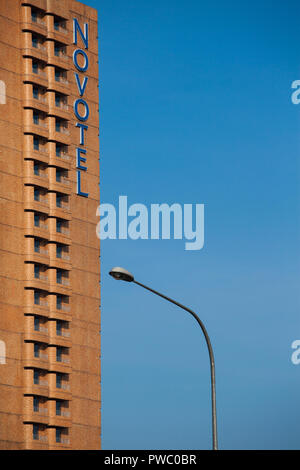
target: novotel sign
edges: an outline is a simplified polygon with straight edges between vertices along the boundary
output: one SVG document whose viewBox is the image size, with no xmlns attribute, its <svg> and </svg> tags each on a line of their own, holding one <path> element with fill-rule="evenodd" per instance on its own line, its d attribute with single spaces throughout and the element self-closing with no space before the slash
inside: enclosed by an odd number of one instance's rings
<svg viewBox="0 0 300 470">
<path fill-rule="evenodd" d="M 79 37 L 81 40 L 82 48 L 77 47 L 73 53 L 73 63 L 78 72 L 74 72 L 78 93 L 79 97 L 75 99 L 73 106 L 74 113 L 77 121 L 76 126 L 79 130 L 79 146 L 76 146 L 76 162 L 77 184 L 77 194 L 84 197 L 88 197 L 89 193 L 83 192 L 82 176 L 87 170 L 87 162 L 85 145 L 86 135 L 85 133 L 88 131 L 89 107 L 85 99 L 85 94 L 88 81 L 88 76 L 84 75 L 87 71 L 89 66 L 89 61 L 87 53 L 89 44 L 88 23 L 83 23 L 83 29 L 81 28 L 77 19 L 73 17 L 73 44 L 78 47 Z"/>
</svg>

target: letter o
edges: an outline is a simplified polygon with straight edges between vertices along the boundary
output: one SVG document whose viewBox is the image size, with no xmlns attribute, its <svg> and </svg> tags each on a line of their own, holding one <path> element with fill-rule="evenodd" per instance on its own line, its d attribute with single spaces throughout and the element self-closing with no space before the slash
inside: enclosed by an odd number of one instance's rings
<svg viewBox="0 0 300 470">
<path fill-rule="evenodd" d="M 78 70 L 82 72 L 86 72 L 88 68 L 89 64 L 88 57 L 85 51 L 81 49 L 75 49 L 73 53 L 73 62 L 75 66 Z M 78 54 L 82 55 L 84 58 L 84 64 L 85 65 L 81 66 L 78 64 L 78 60 L 77 58 Z"/>
<path fill-rule="evenodd" d="M 74 103 L 74 112 L 78 120 L 82 121 L 86 121 L 88 119 L 89 115 L 89 109 L 88 105 L 85 100 L 81 99 L 77 99 Z M 83 105 L 85 108 L 85 113 L 83 116 L 79 114 L 78 107 L 79 104 L 83 104 Z"/>
</svg>

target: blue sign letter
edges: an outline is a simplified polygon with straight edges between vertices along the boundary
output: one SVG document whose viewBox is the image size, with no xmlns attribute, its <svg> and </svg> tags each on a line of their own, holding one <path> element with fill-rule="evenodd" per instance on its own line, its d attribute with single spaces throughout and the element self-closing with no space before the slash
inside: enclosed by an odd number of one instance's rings
<svg viewBox="0 0 300 470">
<path fill-rule="evenodd" d="M 81 37 L 85 47 L 85 49 L 88 49 L 88 24 L 86 23 L 84 23 L 84 34 L 82 31 L 76 18 L 74 18 L 73 21 L 73 44 L 77 45 L 77 31 L 78 31 Z"/>
<path fill-rule="evenodd" d="M 88 57 L 85 51 L 81 49 L 75 49 L 73 53 L 73 62 L 77 69 L 82 72 L 86 72 L 88 68 L 89 63 L 88 61 Z M 81 66 L 78 64 L 78 60 L 77 58 L 78 54 L 82 55 L 84 58 L 84 64 L 85 65 Z"/>
<path fill-rule="evenodd" d="M 74 103 L 74 112 L 78 120 L 82 121 L 86 121 L 88 119 L 89 115 L 89 109 L 88 105 L 85 100 L 81 99 L 77 99 Z M 78 110 L 78 105 L 81 104 L 85 107 L 85 113 L 82 117 L 79 113 Z"/>
</svg>

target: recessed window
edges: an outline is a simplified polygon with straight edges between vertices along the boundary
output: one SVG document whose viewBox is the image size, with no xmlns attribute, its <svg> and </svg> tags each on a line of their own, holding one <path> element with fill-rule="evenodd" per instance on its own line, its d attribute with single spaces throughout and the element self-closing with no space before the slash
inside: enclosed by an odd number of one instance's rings
<svg viewBox="0 0 300 470">
<path fill-rule="evenodd" d="M 39 151 L 39 140 L 37 136 L 34 136 L 33 140 L 33 144 L 34 150 Z"/>
<path fill-rule="evenodd" d="M 37 111 L 33 111 L 33 121 L 35 125 L 39 125 L 39 113 Z"/>
<path fill-rule="evenodd" d="M 60 54 L 60 48 L 59 44 L 55 43 L 54 48 L 54 53 L 56 57 L 57 55 L 57 58 Z"/>
<path fill-rule="evenodd" d="M 62 402 L 58 400 L 56 402 L 56 415 L 60 416 L 61 414 L 62 406 Z"/>
<path fill-rule="evenodd" d="M 39 88 L 37 86 L 33 86 L 33 98 L 35 99 L 39 99 Z"/>
<path fill-rule="evenodd" d="M 56 428 L 56 441 L 57 443 L 61 442 L 61 436 L 62 432 L 60 428 Z"/>
<path fill-rule="evenodd" d="M 38 48 L 38 40 L 37 36 L 33 35 L 32 36 L 32 47 L 37 48 Z"/>
<path fill-rule="evenodd" d="M 34 251 L 37 253 L 41 252 L 40 251 L 40 240 L 36 238 L 34 240 Z"/>
<path fill-rule="evenodd" d="M 59 157 L 61 156 L 62 150 L 62 146 L 58 144 L 56 144 L 56 156 Z"/>
<path fill-rule="evenodd" d="M 35 201 L 39 201 L 40 199 L 40 192 L 38 188 L 34 188 L 34 199 Z"/>
<path fill-rule="evenodd" d="M 59 346 L 57 346 L 56 351 L 56 360 L 57 362 L 61 362 L 62 360 L 63 348 Z"/>
<path fill-rule="evenodd" d="M 33 7 L 31 9 L 31 21 L 39 24 L 44 25 L 43 16 L 44 18 L 44 13 L 41 9 Z"/>
<path fill-rule="evenodd" d="M 58 233 L 62 233 L 67 234 L 69 233 L 67 222 L 61 219 L 56 219 L 56 230 Z"/>
<path fill-rule="evenodd" d="M 61 373 L 56 373 L 56 388 L 62 388 L 62 381 L 63 377 Z"/>
<path fill-rule="evenodd" d="M 38 62 L 34 60 L 32 62 L 32 72 L 36 74 L 38 74 Z"/>
<path fill-rule="evenodd" d="M 59 209 L 60 208 L 62 207 L 63 196 L 60 194 L 56 194 L 56 205 Z"/>
<path fill-rule="evenodd" d="M 57 93 L 55 95 L 55 103 L 56 107 L 67 107 L 67 97 L 64 95 Z"/>
<path fill-rule="evenodd" d="M 55 81 L 59 82 L 61 78 L 61 72 L 60 70 L 56 68 L 55 71 Z"/>
<path fill-rule="evenodd" d="M 40 303 L 40 293 L 38 291 L 34 291 L 34 303 L 35 305 L 39 305 Z"/>
<path fill-rule="evenodd" d="M 38 370 L 34 370 L 33 374 L 33 378 L 34 384 L 38 385 L 39 384 L 39 380 L 40 374 Z"/>
<path fill-rule="evenodd" d="M 40 169 L 40 165 L 38 163 L 34 163 L 34 174 L 35 176 L 39 176 L 40 175 L 39 171 Z"/>
<path fill-rule="evenodd" d="M 61 103 L 61 97 L 60 95 L 56 93 L 55 96 L 55 105 L 56 107 L 60 107 Z"/>
<path fill-rule="evenodd" d="M 66 23 L 64 19 L 59 17 L 54 16 L 54 30 L 58 31 L 67 29 L 66 28 Z"/>
<path fill-rule="evenodd" d="M 41 278 L 40 277 L 40 266 L 36 264 L 34 266 L 34 277 L 37 279 Z"/>
<path fill-rule="evenodd" d="M 39 331 L 40 329 L 40 318 L 36 316 L 34 318 L 34 329 L 35 331 Z"/>
<path fill-rule="evenodd" d="M 58 269 L 57 268 L 56 279 L 56 280 L 58 284 L 62 284 L 62 270 Z"/>
<path fill-rule="evenodd" d="M 61 122 L 58 118 L 57 120 L 56 118 L 55 125 L 56 132 L 60 132 L 61 130 Z"/>
<path fill-rule="evenodd" d="M 63 309 L 62 308 L 62 296 L 59 294 L 57 294 L 56 304 L 56 308 L 59 310 Z"/>
<path fill-rule="evenodd" d="M 36 10 L 32 9 L 31 14 L 31 18 L 33 23 L 34 21 L 36 24 L 38 16 L 38 15 Z"/>
<path fill-rule="evenodd" d="M 56 257 L 58 258 L 62 258 L 62 255 L 63 249 L 62 245 L 57 245 L 56 248 Z"/>
<path fill-rule="evenodd" d="M 62 169 L 58 168 L 56 170 L 56 180 L 57 182 L 61 182 L 62 175 L 63 173 Z"/>
<path fill-rule="evenodd" d="M 39 214 L 34 214 L 34 225 L 35 227 L 39 227 L 40 225 L 40 218 Z"/>
<path fill-rule="evenodd" d="M 36 343 L 34 343 L 34 357 L 38 358 L 39 357 L 40 349 L 40 345 Z"/>
<path fill-rule="evenodd" d="M 56 335 L 58 336 L 62 336 L 62 334 L 63 322 L 59 320 L 57 320 L 56 323 Z"/>
<path fill-rule="evenodd" d="M 39 440 L 39 425 L 34 423 L 33 426 L 33 439 L 35 440 Z"/>
<path fill-rule="evenodd" d="M 34 412 L 39 412 L 39 399 L 38 397 L 34 397 L 33 400 L 33 408 Z"/>
</svg>

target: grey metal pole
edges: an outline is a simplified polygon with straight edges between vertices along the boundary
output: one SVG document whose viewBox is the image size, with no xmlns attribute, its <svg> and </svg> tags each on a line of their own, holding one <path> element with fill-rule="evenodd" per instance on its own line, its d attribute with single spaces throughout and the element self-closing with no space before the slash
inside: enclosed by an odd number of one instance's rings
<svg viewBox="0 0 300 470">
<path fill-rule="evenodd" d="M 132 278 L 132 282 L 142 287 L 159 296 L 183 309 L 190 313 L 196 320 L 200 326 L 204 334 L 208 349 L 210 362 L 211 380 L 211 391 L 212 413 L 212 430 L 213 450 L 218 450 L 217 431 L 217 424 L 216 401 L 216 393 L 215 370 L 215 364 L 212 346 L 208 334 L 204 325 L 196 313 L 191 310 L 178 302 L 139 282 L 133 279 Z"/>
</svg>

